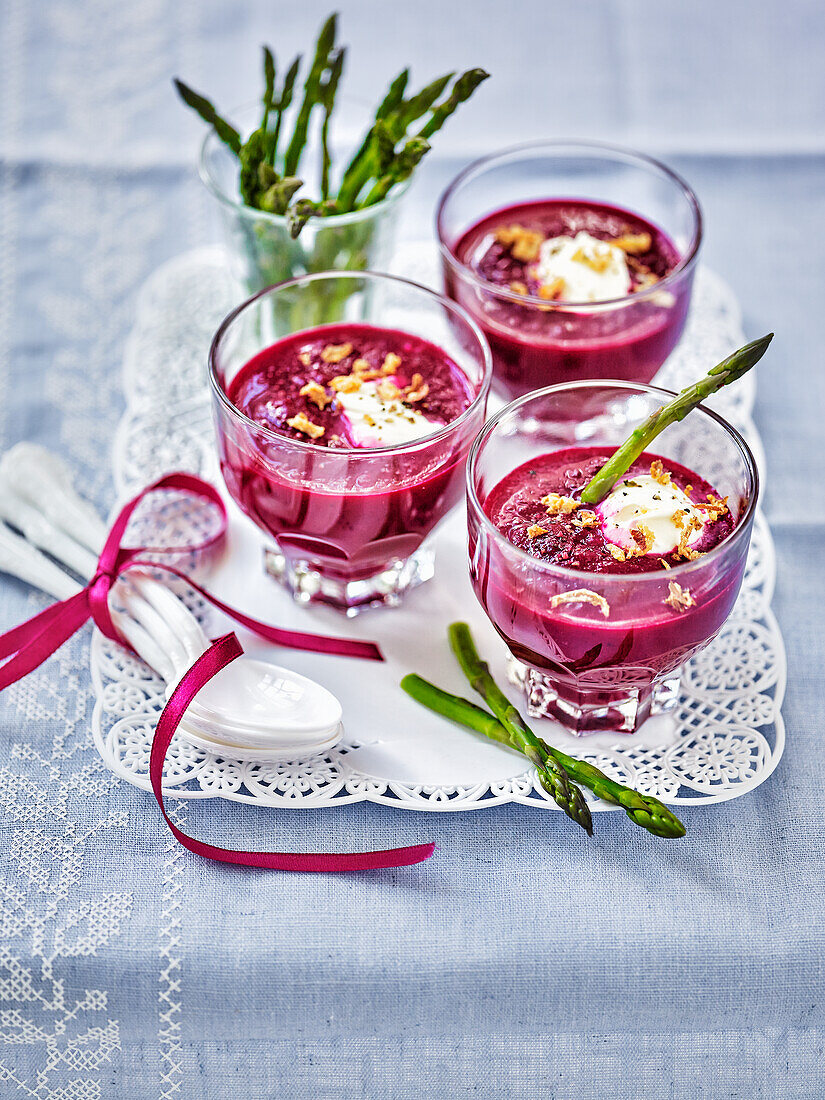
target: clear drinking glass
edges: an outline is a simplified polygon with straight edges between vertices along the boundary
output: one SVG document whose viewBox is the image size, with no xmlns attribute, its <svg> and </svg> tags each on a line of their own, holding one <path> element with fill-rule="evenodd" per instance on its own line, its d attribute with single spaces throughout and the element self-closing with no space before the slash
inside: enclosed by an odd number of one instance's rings
<svg viewBox="0 0 825 1100">
<path fill-rule="evenodd" d="M 685 325 L 702 231 L 701 212 L 694 192 L 676 173 L 650 157 L 613 146 L 594 143 L 549 141 L 522 145 L 479 160 L 460 173 L 439 199 L 436 221 L 446 293 L 477 319 L 491 346 L 494 365 L 493 388 L 508 400 L 540 387 L 585 378 L 613 378 L 648 383 L 676 345 Z M 462 258 L 460 246 L 468 230 L 493 213 L 518 205 L 556 199 L 590 202 L 617 208 L 638 216 L 664 232 L 682 257 L 673 271 L 650 288 L 608 301 L 595 303 L 556 302 L 516 293 L 481 278 Z"/>
<path fill-rule="evenodd" d="M 603 446 L 614 450 L 650 413 L 673 396 L 668 391 L 636 384 L 593 380 L 544 388 L 509 404 L 487 423 L 472 448 L 467 470 L 470 573 L 476 596 L 515 660 L 521 663 L 529 714 L 554 718 L 578 736 L 607 729 L 632 733 L 648 716 L 672 709 L 678 698 L 681 665 L 713 638 L 732 610 L 744 573 L 758 491 L 758 476 L 753 456 L 737 430 L 705 407 L 694 410 L 683 422 L 667 427 L 650 450 L 699 474 L 728 499 L 729 508 L 739 521 L 730 535 L 708 553 L 669 570 L 621 575 L 585 572 L 546 563 L 517 548 L 504 537 L 485 513 L 485 502 L 492 489 L 514 469 L 540 455 L 573 446 Z M 584 587 L 607 601 L 609 618 L 590 602 L 570 602 L 551 607 L 552 597 Z M 680 612 L 664 602 L 674 581 L 692 594 L 696 605 Z"/>
<path fill-rule="evenodd" d="M 402 279 L 373 273 L 355 275 L 337 272 L 307 276 L 258 293 L 230 314 L 216 334 L 210 352 L 210 370 L 220 463 L 229 492 L 245 513 L 276 542 L 267 556 L 267 570 L 300 601 L 318 600 L 351 614 L 377 604 L 396 605 L 408 590 L 433 575 L 433 551 L 422 544 L 436 525 L 461 498 L 467 453 L 484 420 L 491 370 L 490 352 L 478 327 L 461 309 L 434 292 Z M 318 301 L 337 301 L 342 319 L 420 336 L 444 351 L 466 376 L 473 401 L 460 416 L 428 436 L 408 444 L 370 449 L 336 449 L 299 441 L 261 426 L 244 415 L 226 396 L 234 376 L 254 355 L 282 338 L 304 330 L 303 318 L 316 316 Z"/>
<path fill-rule="evenodd" d="M 264 288 L 305 274 L 339 270 L 386 270 L 392 258 L 401 203 L 409 183 L 395 187 L 386 199 L 362 210 L 326 217 L 311 217 L 295 241 L 290 235 L 285 216 L 265 212 L 244 204 L 239 196 L 239 162 L 211 129 L 202 144 L 200 159 L 200 177 L 219 204 L 226 243 L 232 259 L 232 273 L 248 295 Z M 259 125 L 260 107 L 239 111 L 240 120 L 248 123 L 245 133 Z M 308 150 L 300 171 L 310 168 L 308 183 L 316 178 L 311 166 L 319 159 L 315 147 Z M 343 164 L 347 158 L 337 155 L 336 163 Z M 310 187 L 307 193 L 316 194 L 319 189 Z"/>
</svg>

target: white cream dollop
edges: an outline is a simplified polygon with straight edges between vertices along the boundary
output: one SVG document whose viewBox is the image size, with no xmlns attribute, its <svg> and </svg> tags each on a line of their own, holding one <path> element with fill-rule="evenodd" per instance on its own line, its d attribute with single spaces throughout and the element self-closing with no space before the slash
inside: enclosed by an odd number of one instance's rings
<svg viewBox="0 0 825 1100">
<path fill-rule="evenodd" d="M 620 248 L 594 237 L 585 231 L 579 231 L 575 237 L 561 236 L 547 239 L 540 246 L 538 259 L 531 269 L 531 274 L 545 287 L 552 288 L 559 280 L 563 280 L 563 287 L 556 296 L 558 300 L 576 302 L 596 302 L 622 297 L 630 292 L 631 280 L 625 254 Z"/>
<path fill-rule="evenodd" d="M 400 398 L 385 399 L 380 396 L 375 382 L 370 381 L 361 383 L 360 388 L 351 392 L 339 392 L 336 396 L 337 403 L 346 421 L 352 442 L 361 447 L 381 447 L 401 445 L 433 433 L 443 426 L 441 422 L 428 419 L 412 406 L 403 405 Z"/>
<path fill-rule="evenodd" d="M 630 531 L 642 525 L 651 531 L 655 539 L 648 553 L 660 555 L 669 554 L 679 546 L 683 530 L 673 518 L 676 513 L 681 511 L 683 527 L 694 517 L 702 524 L 688 537 L 688 545 L 692 546 L 701 539 L 707 518 L 700 509 L 696 508 L 683 490 L 673 483 L 662 484 L 650 475 L 632 475 L 616 484 L 604 500 L 594 509 L 600 518 L 602 533 L 606 540 L 623 549 L 631 549 L 637 545 Z"/>
</svg>

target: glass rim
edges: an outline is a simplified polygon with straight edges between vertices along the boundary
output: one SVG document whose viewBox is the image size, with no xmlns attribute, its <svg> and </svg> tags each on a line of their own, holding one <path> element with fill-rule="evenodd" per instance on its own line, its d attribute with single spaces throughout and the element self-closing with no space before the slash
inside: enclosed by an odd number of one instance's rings
<svg viewBox="0 0 825 1100">
<path fill-rule="evenodd" d="M 263 434 L 279 444 L 294 447 L 299 451 L 317 455 L 320 449 L 327 455 L 341 456 L 350 462 L 368 459 L 377 455 L 395 455 L 423 449 L 447 437 L 468 420 L 482 402 L 486 401 L 492 378 L 493 367 L 491 351 L 480 327 L 462 307 L 435 291 L 403 277 L 379 272 L 331 271 L 305 274 L 262 289 L 238 305 L 224 318 L 211 341 L 208 356 L 208 368 L 211 387 L 221 403 L 235 419 L 240 420 L 246 428 Z M 481 352 L 482 375 L 477 391 L 469 404 L 458 417 L 429 434 L 406 443 L 372 448 L 319 448 L 317 444 L 296 439 L 260 424 L 250 418 L 233 403 L 218 380 L 216 358 L 218 346 L 228 329 L 244 311 L 264 296 L 299 285 L 321 280 L 342 278 L 392 282 L 421 292 L 464 322 L 474 337 Z"/>
<path fill-rule="evenodd" d="M 214 127 L 210 127 L 201 142 L 198 160 L 198 174 L 205 187 L 220 203 L 240 216 L 253 220 L 259 220 L 287 229 L 287 216 L 260 210 L 243 202 L 241 198 L 228 194 L 213 175 L 207 163 L 207 155 L 212 145 L 224 146 Z M 324 216 L 312 214 L 305 225 L 313 227 L 335 228 L 365 221 L 396 204 L 406 193 L 412 182 L 411 177 L 395 186 L 386 197 L 378 202 L 358 210 Z M 233 113 L 250 109 L 253 104 L 247 103 Z"/>
<path fill-rule="evenodd" d="M 510 402 L 487 420 L 473 442 L 468 455 L 465 478 L 468 507 L 497 541 L 502 542 L 524 562 L 544 572 L 577 580 L 595 576 L 592 572 L 570 568 L 537 558 L 511 543 L 489 518 L 475 488 L 474 474 L 482 447 L 505 416 L 530 402 L 559 392 L 580 388 L 590 389 L 605 388 L 662 396 L 670 399 L 676 396 L 675 392 L 656 386 L 610 379 L 588 379 L 557 384 L 532 391 Z M 597 574 L 599 584 L 642 580 L 660 579 L 664 573 L 667 577 L 683 576 L 691 571 L 702 567 L 737 542 L 749 528 L 756 508 L 760 486 L 759 473 L 753 453 L 742 435 L 731 423 L 704 404 L 700 404 L 689 415 L 700 412 L 716 422 L 736 444 L 741 454 L 749 478 L 751 493 L 744 514 L 731 532 L 715 546 L 696 559 L 672 566 L 669 570 L 648 570 L 626 574 Z"/>
<path fill-rule="evenodd" d="M 553 139 L 521 143 L 478 158 L 462 170 L 442 192 L 436 207 L 435 226 L 440 253 L 456 274 L 490 295 L 512 303 L 539 307 L 548 312 L 599 312 L 649 298 L 672 285 L 695 264 L 703 237 L 703 215 L 697 196 L 691 187 L 681 175 L 658 159 L 630 148 L 605 142 Z M 635 162 L 666 177 L 680 189 L 693 215 L 694 227 L 689 247 L 671 272 L 650 287 L 614 298 L 596 302 L 550 301 L 531 294 L 521 295 L 486 281 L 460 260 L 447 242 L 443 226 L 446 205 L 461 186 L 470 178 L 479 174 L 496 163 L 520 153 L 563 150 L 578 149 L 593 153 L 607 153 Z"/>
</svg>

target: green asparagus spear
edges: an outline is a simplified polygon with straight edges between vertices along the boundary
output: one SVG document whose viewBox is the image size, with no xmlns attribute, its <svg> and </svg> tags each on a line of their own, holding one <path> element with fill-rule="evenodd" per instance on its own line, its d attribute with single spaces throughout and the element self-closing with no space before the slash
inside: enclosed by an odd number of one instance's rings
<svg viewBox="0 0 825 1100">
<path fill-rule="evenodd" d="M 450 645 L 471 686 L 481 695 L 505 731 L 512 746 L 524 754 L 537 769 L 542 785 L 564 811 L 588 832 L 592 834 L 592 823 L 589 809 L 579 788 L 570 781 L 565 770 L 552 755 L 543 751 L 542 743 L 528 727 L 517 710 L 496 684 L 486 662 L 482 661 L 476 649 L 468 626 L 464 623 L 453 623 L 449 629 Z"/>
<path fill-rule="evenodd" d="M 337 21 L 337 14 L 333 13 L 327 20 L 320 31 L 312 64 L 304 86 L 304 97 L 300 108 L 293 135 L 284 158 L 284 176 L 294 176 L 306 144 L 309 121 L 313 109 L 320 100 L 323 75 L 329 67 L 329 56 L 335 44 Z"/>
<path fill-rule="evenodd" d="M 286 212 L 287 220 L 287 227 L 292 238 L 297 239 L 306 222 L 314 215 L 320 215 L 324 213 L 322 204 L 306 198 L 302 198 L 293 203 Z"/>
<path fill-rule="evenodd" d="M 296 177 L 287 177 L 274 181 L 258 199 L 258 205 L 261 210 L 272 213 L 282 215 L 286 212 L 290 202 L 295 194 L 303 184 L 303 180 Z"/>
<path fill-rule="evenodd" d="M 622 807 L 633 822 L 655 835 L 664 838 L 679 838 L 685 835 L 685 826 L 662 802 L 653 796 L 642 794 L 611 779 L 593 764 L 573 758 L 541 741 L 544 750 L 555 758 L 575 781 L 592 790 L 599 798 Z"/>
<path fill-rule="evenodd" d="M 337 201 L 342 211 L 352 208 L 358 193 L 363 186 L 362 165 L 370 150 L 376 131 L 376 125 L 394 110 L 401 103 L 409 77 L 409 69 L 404 69 L 392 82 L 384 98 L 377 109 L 372 123 L 365 136 L 361 145 L 351 159 L 343 174 Z"/>
<path fill-rule="evenodd" d="M 297 55 L 287 71 L 278 101 L 275 106 L 276 112 L 276 119 L 274 127 L 269 138 L 267 150 L 267 158 L 271 164 L 275 166 L 281 127 L 284 114 L 291 105 L 293 97 L 295 84 L 301 61 L 301 55 Z"/>
<path fill-rule="evenodd" d="M 573 758 L 538 739 L 540 756 L 554 759 L 573 781 L 589 788 L 599 797 L 614 804 L 622 806 L 633 821 L 653 834 L 665 838 L 678 838 L 685 834 L 684 826 L 674 814 L 655 797 L 641 794 L 610 779 L 593 764 Z M 491 714 L 467 700 L 444 691 L 415 675 L 409 675 L 402 680 L 401 687 L 417 701 L 437 713 L 486 736 L 521 751 L 512 741 L 503 725 Z"/>
<path fill-rule="evenodd" d="M 198 113 L 205 122 L 215 129 L 218 136 L 235 154 L 239 154 L 242 144 L 239 132 L 229 123 L 218 114 L 212 103 L 175 77 L 174 84 L 179 94 L 185 103 Z"/>
<path fill-rule="evenodd" d="M 409 78 L 409 68 L 405 68 L 392 82 L 384 98 L 379 105 L 375 114 L 375 120 L 383 118 L 397 107 L 402 100 Z"/>
<path fill-rule="evenodd" d="M 240 164 L 239 186 L 244 203 L 250 206 L 255 206 L 260 192 L 261 185 L 267 186 L 266 180 L 262 181 L 259 175 L 259 168 L 264 159 L 266 140 L 266 134 L 261 128 L 253 132 L 240 148 L 238 152 Z"/>
<path fill-rule="evenodd" d="M 263 45 L 265 88 L 263 98 L 264 111 L 260 129 L 267 131 L 270 113 L 273 107 L 273 103 L 276 69 L 274 56 L 270 48 Z"/>
<path fill-rule="evenodd" d="M 429 143 L 419 138 L 411 138 L 390 163 L 386 172 L 375 183 L 363 201 L 359 204 L 359 208 L 369 206 L 382 200 L 388 193 L 393 186 L 409 178 L 417 165 L 430 148 Z"/>
<path fill-rule="evenodd" d="M 671 424 L 680 421 L 698 405 L 722 387 L 739 379 L 762 358 L 773 337 L 771 333 L 742 347 L 710 370 L 705 378 L 681 391 L 672 401 L 653 412 L 628 438 L 588 483 L 581 495 L 581 502 L 588 504 L 598 504 L 614 485 L 660 433 Z"/>
<path fill-rule="evenodd" d="M 322 201 L 329 198 L 329 180 L 331 164 L 331 159 L 329 151 L 329 126 L 338 85 L 342 74 L 346 52 L 345 47 L 334 52 L 327 77 L 321 88 L 321 100 L 324 111 L 324 116 L 321 133 L 321 191 Z"/>
<path fill-rule="evenodd" d="M 436 79 L 408 99 L 401 101 L 393 111 L 384 116 L 393 137 L 396 142 L 404 137 L 410 125 L 429 111 L 440 97 L 455 74 L 451 72 Z"/>
<path fill-rule="evenodd" d="M 463 102 L 470 98 L 475 89 L 491 75 L 481 68 L 477 68 L 467 71 L 457 78 L 449 95 L 443 103 L 435 108 L 430 118 L 420 131 L 417 136 L 426 140 L 438 131 Z"/>
</svg>

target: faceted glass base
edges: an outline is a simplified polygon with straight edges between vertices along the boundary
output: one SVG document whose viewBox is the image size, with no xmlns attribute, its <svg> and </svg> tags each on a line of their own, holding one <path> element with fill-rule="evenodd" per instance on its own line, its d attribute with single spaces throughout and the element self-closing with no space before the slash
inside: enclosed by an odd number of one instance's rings
<svg viewBox="0 0 825 1100">
<path fill-rule="evenodd" d="M 524 691 L 527 712 L 530 717 L 549 718 L 561 724 L 569 732 L 579 737 L 602 732 L 634 733 L 649 717 L 674 709 L 679 697 L 680 670 L 662 676 L 641 687 L 617 684 L 595 687 L 581 686 L 571 689 L 570 683 L 553 677 L 509 657 L 508 678 Z"/>
<path fill-rule="evenodd" d="M 322 574 L 304 561 L 288 558 L 278 549 L 265 550 L 265 571 L 288 590 L 297 603 L 319 603 L 333 607 L 350 617 L 374 607 L 394 607 L 400 605 L 406 593 L 434 576 L 434 551 L 425 547 L 421 547 L 407 559 L 394 561 L 384 570 L 369 577 L 350 581 Z"/>
</svg>

